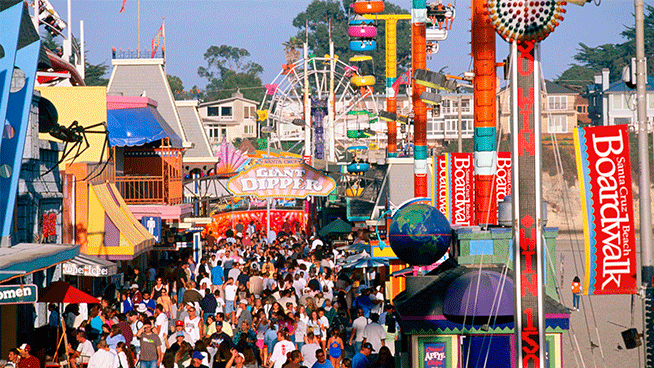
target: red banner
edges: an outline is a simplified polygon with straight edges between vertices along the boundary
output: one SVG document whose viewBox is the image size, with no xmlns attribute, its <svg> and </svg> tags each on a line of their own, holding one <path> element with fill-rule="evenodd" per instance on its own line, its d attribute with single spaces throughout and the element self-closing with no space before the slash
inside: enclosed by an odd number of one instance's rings
<svg viewBox="0 0 654 368">
<path fill-rule="evenodd" d="M 253 220 L 258 231 L 264 235 L 267 221 L 266 214 L 267 210 L 261 210 L 241 211 L 227 212 L 214 215 L 212 223 L 208 224 L 203 232 L 204 235 L 210 234 L 216 238 L 223 236 L 228 229 L 234 229 L 239 220 L 246 226 Z M 270 227 L 277 233 L 281 230 L 285 222 L 288 222 L 292 231 L 298 225 L 300 229 L 305 229 L 308 217 L 304 211 L 300 210 L 270 210 Z"/>
<path fill-rule="evenodd" d="M 636 292 L 637 283 L 636 268 L 636 247 L 635 240 L 631 173 L 628 130 L 627 125 L 578 128 L 575 132 L 575 144 L 580 185 L 586 256 L 586 263 L 583 293 L 587 295 L 612 294 L 632 294 Z"/>
<path fill-rule="evenodd" d="M 450 187 L 449 182 L 448 168 L 449 164 L 449 154 L 447 154 L 435 157 L 436 177 L 435 194 L 436 192 L 435 198 L 436 208 L 449 219 L 450 217 L 450 210 L 449 191 Z"/>
<path fill-rule="evenodd" d="M 506 195 L 511 195 L 511 187 L 512 183 L 511 170 L 511 156 L 510 152 L 498 152 L 498 160 L 497 162 L 495 182 L 496 194 L 497 203 L 501 202 Z"/>
<path fill-rule="evenodd" d="M 474 176 L 473 153 L 450 153 L 451 202 L 451 216 L 450 220 L 452 224 L 457 224 L 466 226 L 470 226 L 474 225 Z"/>
</svg>

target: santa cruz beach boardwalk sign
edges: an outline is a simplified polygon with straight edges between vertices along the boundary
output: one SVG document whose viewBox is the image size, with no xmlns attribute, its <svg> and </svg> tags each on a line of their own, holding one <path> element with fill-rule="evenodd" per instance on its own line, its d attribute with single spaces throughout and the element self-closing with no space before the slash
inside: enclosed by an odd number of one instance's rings
<svg viewBox="0 0 654 368">
<path fill-rule="evenodd" d="M 321 172 L 308 165 L 300 158 L 267 158 L 258 160 L 256 164 L 229 180 L 227 184 L 227 189 L 236 196 L 251 196 L 259 198 L 305 198 L 309 196 L 328 196 L 336 187 L 335 181 Z"/>
</svg>

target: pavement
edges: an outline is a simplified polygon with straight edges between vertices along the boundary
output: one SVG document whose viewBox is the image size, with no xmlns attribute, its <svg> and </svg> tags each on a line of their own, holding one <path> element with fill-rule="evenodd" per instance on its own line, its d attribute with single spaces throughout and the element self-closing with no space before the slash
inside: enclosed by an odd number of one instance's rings
<svg viewBox="0 0 654 368">
<path fill-rule="evenodd" d="M 641 334 L 643 330 L 642 320 L 643 310 L 643 302 L 638 296 L 626 295 L 600 295 L 598 296 L 582 296 L 580 310 L 571 312 L 569 333 L 563 335 L 562 349 L 563 355 L 563 367 L 589 367 L 627 368 L 644 367 L 644 351 L 642 346 L 636 349 L 626 350 L 621 332 L 634 326 Z M 557 241 L 557 264 L 555 265 L 559 283 L 562 291 L 563 304 L 572 309 L 572 298 L 571 287 L 572 279 L 578 274 L 583 281 L 583 234 L 577 233 L 559 234 Z M 640 254 L 638 254 L 638 276 L 640 281 Z"/>
</svg>

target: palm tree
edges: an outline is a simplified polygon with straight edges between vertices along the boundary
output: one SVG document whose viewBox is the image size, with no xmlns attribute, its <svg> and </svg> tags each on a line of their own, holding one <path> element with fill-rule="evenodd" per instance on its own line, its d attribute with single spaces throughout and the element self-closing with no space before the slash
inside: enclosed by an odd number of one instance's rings
<svg viewBox="0 0 654 368">
<path fill-rule="evenodd" d="M 298 49 L 303 47 L 303 42 L 299 38 L 295 36 L 291 36 L 289 40 L 281 44 L 284 48 L 286 61 L 287 64 L 292 64 L 300 58 L 301 54 Z"/>
</svg>

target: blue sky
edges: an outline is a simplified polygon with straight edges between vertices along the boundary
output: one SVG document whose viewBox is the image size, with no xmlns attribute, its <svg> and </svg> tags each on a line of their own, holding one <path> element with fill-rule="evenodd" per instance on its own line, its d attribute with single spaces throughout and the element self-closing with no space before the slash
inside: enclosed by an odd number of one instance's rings
<svg viewBox="0 0 654 368">
<path fill-rule="evenodd" d="M 298 31 L 292 25 L 293 18 L 309 4 L 310 0 L 141 0 L 141 46 L 149 49 L 151 41 L 165 17 L 167 41 L 167 73 L 179 76 L 188 90 L 193 84 L 203 88 L 207 81 L 197 75 L 197 67 L 205 65 L 203 55 L 209 46 L 226 44 L 247 49 L 251 54 L 251 60 L 262 65 L 264 69 L 262 79 L 265 84 L 271 82 L 279 72 L 284 59 L 282 43 Z M 599 8 L 591 3 L 581 7 L 569 3 L 563 23 L 541 44 L 543 69 L 546 79 L 555 78 L 571 64 L 580 42 L 593 46 L 609 43 L 620 43 L 624 41 L 619 34 L 628 25 L 633 25 L 634 0 L 602 0 Z M 123 0 L 72 0 L 72 31 L 79 38 L 79 21 L 84 20 L 87 57 L 92 64 L 111 63 L 111 47 L 135 49 L 137 44 L 137 0 L 127 0 L 126 9 L 123 13 L 119 12 Z M 446 41 L 441 42 L 439 53 L 427 62 L 430 69 L 438 70 L 444 66 L 449 74 L 459 74 L 471 68 L 470 47 L 470 2 L 465 0 L 451 0 L 457 7 L 457 17 Z M 508 55 L 508 45 L 498 37 L 496 58 L 500 61 Z M 66 0 L 50 0 L 62 17 L 66 20 Z M 390 0 L 406 9 L 410 8 L 411 0 Z M 652 6 L 652 1 L 645 1 Z"/>
</svg>

